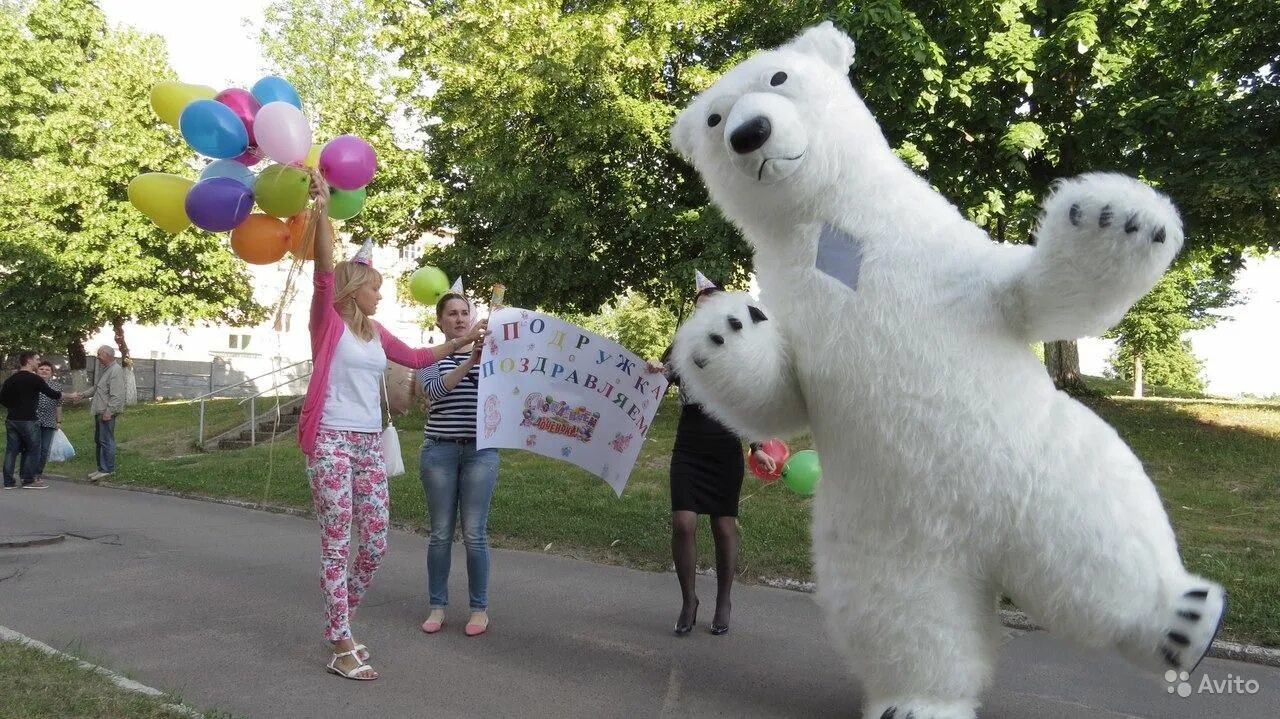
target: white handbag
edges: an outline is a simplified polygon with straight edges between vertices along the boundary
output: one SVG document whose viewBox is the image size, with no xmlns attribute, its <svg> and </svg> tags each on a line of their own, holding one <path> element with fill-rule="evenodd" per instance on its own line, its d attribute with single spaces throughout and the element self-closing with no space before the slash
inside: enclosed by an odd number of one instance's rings
<svg viewBox="0 0 1280 719">
<path fill-rule="evenodd" d="M 382 386 L 386 408 L 387 424 L 382 433 L 381 440 L 384 457 L 385 471 L 387 477 L 399 476 L 405 472 L 404 464 L 397 430 L 394 426 L 389 410 L 390 409 L 385 380 L 385 374 L 382 378 Z"/>
</svg>

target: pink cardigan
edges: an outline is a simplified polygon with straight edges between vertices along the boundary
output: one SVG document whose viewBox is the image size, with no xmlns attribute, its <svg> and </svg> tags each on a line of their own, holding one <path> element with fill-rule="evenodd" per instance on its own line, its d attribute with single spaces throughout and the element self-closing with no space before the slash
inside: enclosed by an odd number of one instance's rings
<svg viewBox="0 0 1280 719">
<path fill-rule="evenodd" d="M 345 326 L 344 322 L 334 306 L 334 271 L 315 270 L 314 275 L 314 288 L 309 325 L 313 357 L 313 371 L 302 406 L 298 433 L 300 448 L 309 458 L 314 452 L 315 442 L 323 412 L 332 360 Z M 390 361 L 415 369 L 425 367 L 437 360 L 432 348 L 411 348 L 374 321 L 384 351 Z"/>
</svg>

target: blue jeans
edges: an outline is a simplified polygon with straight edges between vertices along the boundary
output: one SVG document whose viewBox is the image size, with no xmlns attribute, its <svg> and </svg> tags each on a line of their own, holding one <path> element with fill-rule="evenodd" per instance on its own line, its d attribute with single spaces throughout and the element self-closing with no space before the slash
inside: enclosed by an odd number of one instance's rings
<svg viewBox="0 0 1280 719">
<path fill-rule="evenodd" d="M 52 441 L 57 431 L 57 427 L 51 427 L 39 426 L 39 454 L 35 475 L 39 476 L 43 475 L 49 458 Z"/>
<path fill-rule="evenodd" d="M 94 416 L 95 422 L 95 438 L 97 465 L 99 471 L 110 474 L 114 474 L 115 470 L 116 441 L 114 436 L 115 424 L 117 418 L 114 414 L 110 420 L 102 420 L 100 413 Z"/>
<path fill-rule="evenodd" d="M 15 466 L 19 465 L 18 457 L 21 455 L 19 474 L 24 485 L 32 482 L 37 473 L 36 468 L 39 458 L 39 421 L 18 421 L 6 419 L 6 443 L 3 467 L 3 484 L 7 487 L 17 486 L 14 475 Z"/>
<path fill-rule="evenodd" d="M 492 495 L 497 482 L 499 459 L 497 448 L 477 449 L 474 441 L 464 442 L 437 441 L 427 439 L 421 451 L 420 476 L 427 502 L 430 524 L 427 557 L 428 591 L 431 608 L 442 608 L 448 605 L 448 581 L 451 563 L 451 549 L 457 517 L 460 511 L 466 552 L 470 606 L 474 610 L 487 610 L 487 592 L 490 564 L 487 530 L 487 521 Z"/>
</svg>

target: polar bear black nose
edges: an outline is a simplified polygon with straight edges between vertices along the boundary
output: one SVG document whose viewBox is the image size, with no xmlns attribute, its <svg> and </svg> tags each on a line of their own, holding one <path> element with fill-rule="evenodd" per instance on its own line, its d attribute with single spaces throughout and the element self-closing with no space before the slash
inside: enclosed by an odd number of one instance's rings
<svg viewBox="0 0 1280 719">
<path fill-rule="evenodd" d="M 735 129 L 730 136 L 730 143 L 735 152 L 742 154 L 746 154 L 758 149 L 769 139 L 771 132 L 771 123 L 765 116 L 757 116 Z"/>
</svg>

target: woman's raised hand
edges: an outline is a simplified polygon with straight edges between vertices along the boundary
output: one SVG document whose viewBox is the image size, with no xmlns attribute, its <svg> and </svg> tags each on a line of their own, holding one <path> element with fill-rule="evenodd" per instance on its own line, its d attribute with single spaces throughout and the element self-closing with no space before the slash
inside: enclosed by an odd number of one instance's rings
<svg viewBox="0 0 1280 719">
<path fill-rule="evenodd" d="M 665 372 L 665 367 L 663 363 L 657 360 L 648 360 L 646 364 L 646 369 L 649 374 L 660 373 Z"/>
<path fill-rule="evenodd" d="M 309 195 L 313 203 L 313 209 L 324 216 L 328 215 L 330 203 L 330 189 L 328 183 L 317 168 L 306 168 L 310 179 L 310 184 Z"/>
<path fill-rule="evenodd" d="M 460 338 L 463 345 L 483 343 L 487 335 L 487 324 L 488 320 L 484 319 L 479 321 L 471 327 L 467 334 Z"/>
</svg>

